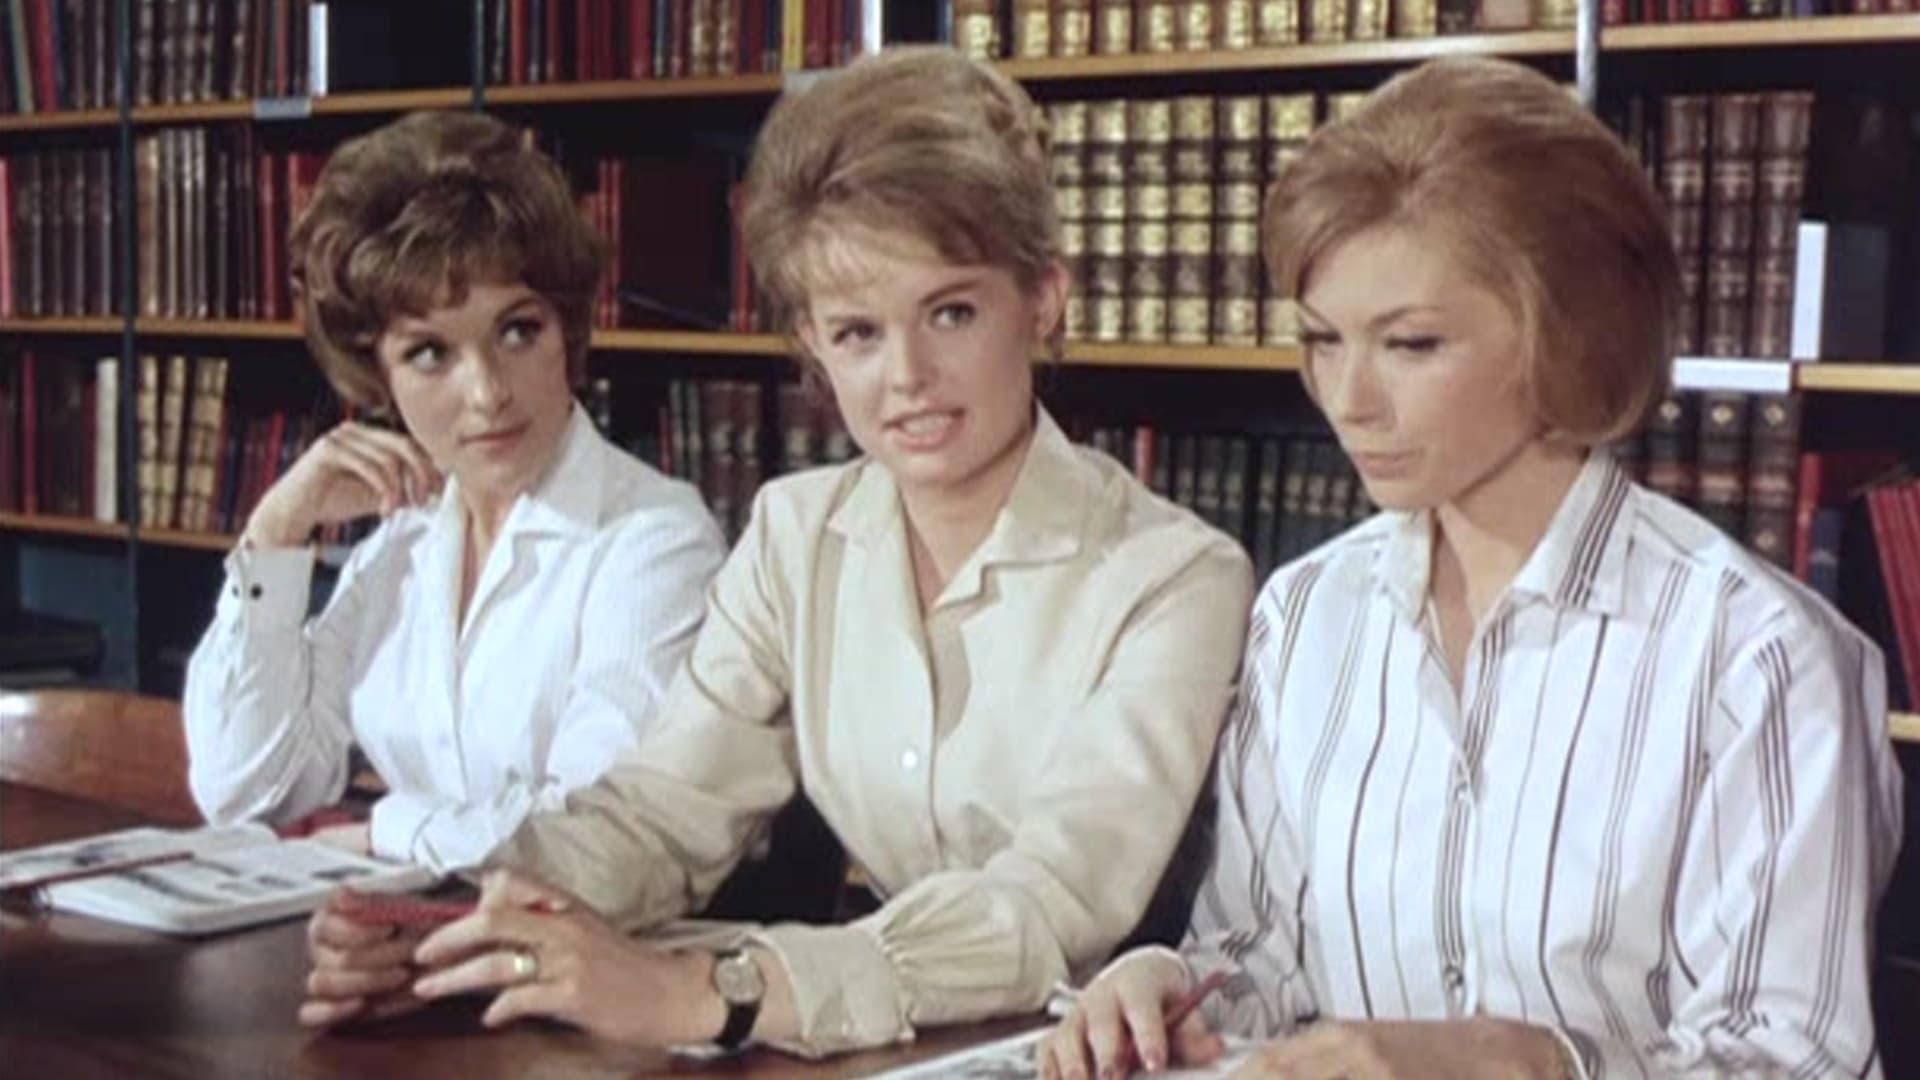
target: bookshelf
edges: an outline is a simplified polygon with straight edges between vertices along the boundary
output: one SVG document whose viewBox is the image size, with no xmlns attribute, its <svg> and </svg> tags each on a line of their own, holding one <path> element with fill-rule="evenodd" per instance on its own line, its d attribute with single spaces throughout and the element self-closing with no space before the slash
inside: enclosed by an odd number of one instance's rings
<svg viewBox="0 0 1920 1080">
<path fill-rule="evenodd" d="M 93 519 L 0 512 L 0 529 L 18 532 L 116 541 L 123 542 L 129 539 L 129 527 L 115 523 L 104 523 Z M 141 529 L 140 543 L 182 549 L 223 552 L 231 548 L 237 537 L 231 535 L 168 529 Z"/>
</svg>

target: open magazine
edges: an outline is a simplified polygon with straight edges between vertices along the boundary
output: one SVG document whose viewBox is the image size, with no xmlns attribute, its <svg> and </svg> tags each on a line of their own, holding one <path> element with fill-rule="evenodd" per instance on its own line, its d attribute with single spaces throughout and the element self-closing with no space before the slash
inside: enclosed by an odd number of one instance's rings
<svg viewBox="0 0 1920 1080">
<path fill-rule="evenodd" d="M 430 886 L 438 877 L 428 868 L 384 861 L 311 840 L 282 840 L 266 825 L 242 825 L 182 830 L 139 828 L 0 855 L 0 888 L 39 888 L 47 903 L 57 909 L 176 934 L 197 935 L 287 918 L 316 910 L 334 888 L 345 884 L 364 891 L 406 891 Z"/>
<path fill-rule="evenodd" d="M 873 1080 L 1038 1080 L 1041 1074 L 1035 1060 L 1035 1048 L 1052 1030 L 1051 1026 L 975 1046 L 944 1056 L 879 1074 Z M 1228 1038 L 1226 1052 L 1211 1065 L 1198 1068 L 1172 1067 L 1151 1075 L 1157 1080 L 1198 1080 L 1215 1077 L 1227 1077 L 1246 1060 L 1254 1044 L 1243 1040 Z"/>
</svg>

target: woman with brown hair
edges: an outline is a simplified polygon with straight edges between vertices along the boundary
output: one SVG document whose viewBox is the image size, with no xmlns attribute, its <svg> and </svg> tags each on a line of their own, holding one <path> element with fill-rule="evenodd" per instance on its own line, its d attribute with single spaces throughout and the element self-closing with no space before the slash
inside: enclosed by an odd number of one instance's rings
<svg viewBox="0 0 1920 1080">
<path fill-rule="evenodd" d="M 1132 1052 L 1151 1067 L 1218 1056 L 1218 1033 L 1264 1040 L 1241 1074 L 1310 1078 L 1696 1074 L 1861 1075 L 1878 1071 L 1868 992 L 1872 916 L 1899 843 L 1900 815 L 1879 651 L 1820 600 L 1685 508 L 1633 484 L 1602 446 L 1634 429 L 1667 388 L 1677 269 L 1655 192 L 1612 135 L 1558 86 L 1524 66 L 1493 60 L 1444 60 L 1391 80 L 1350 117 L 1321 130 L 1268 194 L 1263 237 L 1276 291 L 1298 301 L 1307 384 L 1383 513 L 1274 574 L 1255 604 L 1237 707 L 1219 753 L 1216 852 L 1184 949 L 1130 953 L 1093 982 L 1041 1052 L 1049 1077 L 1113 1076 Z M 1196 980 L 1220 972 L 1225 990 L 1171 1033 L 1162 1019 Z"/>
<path fill-rule="evenodd" d="M 920 1027 L 1039 1008 L 1055 982 L 1099 965 L 1139 920 L 1199 793 L 1231 689 L 1252 588 L 1249 561 L 1230 539 L 1146 490 L 1112 459 L 1073 446 L 1033 397 L 1032 355 L 1058 337 L 1066 290 L 1041 115 L 1017 84 L 946 49 L 897 49 L 859 62 L 776 104 L 757 142 L 742 225 L 756 271 L 867 456 L 768 483 L 713 590 L 708 620 L 646 745 L 557 813 L 533 815 L 495 860 L 543 879 L 504 873 L 487 882 L 480 912 L 441 930 L 410 957 L 367 949 L 348 919 L 324 913 L 316 922 L 309 1023 L 339 1018 L 341 998 L 386 991 L 429 995 L 498 990 L 486 1022 L 552 1015 L 604 1036 L 645 1044 L 764 1042 L 815 1055 L 906 1040 Z M 615 929 L 653 926 L 697 908 L 799 786 L 885 901 L 876 913 L 843 926 L 743 926 L 705 949 L 672 950 Z"/>
<path fill-rule="evenodd" d="M 336 827 L 330 839 L 442 870 L 476 866 L 532 812 L 559 807 L 566 791 L 592 780 L 645 732 L 703 617 L 705 588 L 724 555 L 724 542 L 694 491 L 621 452 L 598 434 L 571 397 L 584 365 L 602 251 L 557 168 L 504 123 L 472 114 L 423 112 L 346 143 L 331 157 L 289 245 L 308 343 L 324 375 L 360 416 L 324 434 L 259 501 L 230 560 L 216 616 L 189 664 L 184 707 L 195 797 L 209 821 L 294 819 L 341 797 L 350 747 L 358 743 L 389 787 L 365 824 Z M 371 515 L 384 520 L 350 555 L 324 612 L 307 620 L 315 528 Z"/>
</svg>

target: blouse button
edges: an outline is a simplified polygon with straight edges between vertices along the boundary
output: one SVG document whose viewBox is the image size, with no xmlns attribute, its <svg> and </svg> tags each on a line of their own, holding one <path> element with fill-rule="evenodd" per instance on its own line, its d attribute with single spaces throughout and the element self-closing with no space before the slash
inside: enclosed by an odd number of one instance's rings
<svg viewBox="0 0 1920 1080">
<path fill-rule="evenodd" d="M 917 768 L 920 760 L 918 752 L 912 749 L 907 749 L 900 755 L 900 764 L 903 770 L 910 772 Z"/>
</svg>

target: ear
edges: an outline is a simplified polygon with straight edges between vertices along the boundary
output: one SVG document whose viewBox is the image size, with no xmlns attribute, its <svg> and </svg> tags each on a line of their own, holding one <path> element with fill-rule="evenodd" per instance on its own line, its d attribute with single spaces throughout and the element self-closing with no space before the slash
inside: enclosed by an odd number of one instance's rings
<svg viewBox="0 0 1920 1080">
<path fill-rule="evenodd" d="M 1036 283 L 1034 292 L 1035 318 L 1035 340 L 1045 343 L 1060 325 L 1072 281 L 1063 261 L 1056 258 L 1050 262 Z"/>
</svg>

